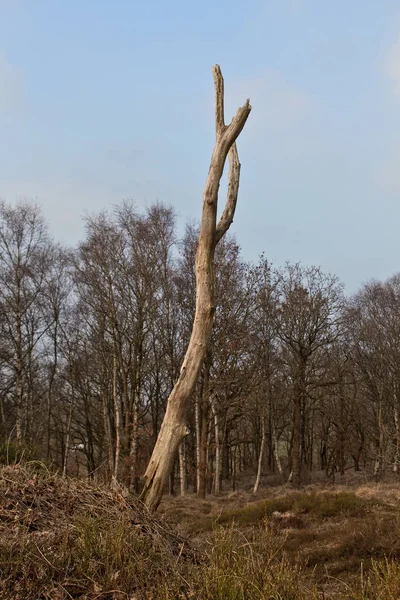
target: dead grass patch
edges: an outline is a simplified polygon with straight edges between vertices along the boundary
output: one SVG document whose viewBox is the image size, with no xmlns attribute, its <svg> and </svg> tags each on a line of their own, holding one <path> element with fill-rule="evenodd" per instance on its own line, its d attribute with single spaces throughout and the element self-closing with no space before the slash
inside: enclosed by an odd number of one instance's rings
<svg viewBox="0 0 400 600">
<path fill-rule="evenodd" d="M 318 597 L 316 587 L 306 585 L 303 570 L 296 560 L 289 564 L 276 540 L 262 529 L 254 529 L 251 538 L 234 528 L 217 528 L 210 536 L 202 551 L 197 550 L 187 539 L 180 535 L 162 519 L 151 517 L 146 510 L 122 489 L 105 489 L 87 482 L 60 478 L 42 466 L 30 464 L 3 468 L 0 472 L 0 600 L 7 600 L 177 600 L 181 599 L 212 600 L 260 600 L 278 598 L 306 600 Z M 211 508 L 204 503 L 203 510 L 207 511 Z"/>
<path fill-rule="evenodd" d="M 81 480 L 63 479 L 37 464 L 2 468 L 0 476 L 0 598 L 6 600 L 26 600 L 74 598 L 118 599 L 135 596 L 138 600 L 144 598 L 169 598 L 180 591 L 186 566 L 200 560 L 200 555 L 185 538 L 177 534 L 165 521 L 151 517 L 146 510 L 122 489 L 104 489 Z"/>
<path fill-rule="evenodd" d="M 222 509 L 221 505 L 215 505 L 214 511 L 207 515 L 202 515 L 196 510 L 195 518 L 186 521 L 186 530 L 192 534 L 197 534 L 211 530 L 215 524 L 224 525 L 235 523 L 241 528 L 261 522 L 265 519 L 271 519 L 275 514 L 282 515 L 292 515 L 293 527 L 303 527 L 303 521 L 298 517 L 302 516 L 307 517 L 308 521 L 315 520 L 363 516 L 374 507 L 378 505 L 384 506 L 382 502 L 357 496 L 354 492 L 322 492 L 312 491 L 310 492 L 295 492 L 260 501 L 255 501 L 240 507 Z M 297 520 L 297 525 L 293 522 Z"/>
<path fill-rule="evenodd" d="M 397 491 L 394 486 L 365 486 L 351 489 L 326 490 L 313 486 L 299 493 L 283 488 L 271 491 L 268 498 L 261 500 L 245 492 L 214 499 L 178 498 L 164 503 L 165 518 L 154 518 L 122 488 L 108 489 L 87 482 L 60 478 L 39 464 L 0 468 L 0 600 L 133 600 L 304 600 L 309 599 L 400 600 L 400 527 Z M 168 524 L 167 518 L 196 532 L 203 531 L 200 549 Z"/>
</svg>

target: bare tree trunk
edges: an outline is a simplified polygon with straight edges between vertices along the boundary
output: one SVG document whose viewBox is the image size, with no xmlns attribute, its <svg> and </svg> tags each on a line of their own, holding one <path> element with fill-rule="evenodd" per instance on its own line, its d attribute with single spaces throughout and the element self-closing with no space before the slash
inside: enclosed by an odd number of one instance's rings
<svg viewBox="0 0 400 600">
<path fill-rule="evenodd" d="M 207 453 L 208 445 L 208 416 L 210 396 L 210 390 L 209 381 L 211 362 L 211 355 L 209 351 L 204 361 L 202 389 L 201 416 L 200 452 L 199 473 L 199 481 L 198 496 L 204 499 L 206 496 L 206 482 L 208 459 Z"/>
<path fill-rule="evenodd" d="M 205 476 L 205 480 L 206 490 L 209 495 L 212 493 L 213 479 L 211 471 L 212 467 L 212 461 L 210 458 L 212 431 L 209 427 L 206 443 L 206 458 L 205 465 L 206 463 Z M 210 468 L 211 465 L 211 470 Z"/>
<path fill-rule="evenodd" d="M 303 363 L 299 368 L 296 378 L 294 389 L 294 410 L 293 433 L 292 458 L 291 466 L 292 470 L 292 486 L 299 489 L 301 483 L 302 458 L 301 453 L 302 423 L 302 410 L 304 389 L 305 377 L 305 366 Z"/>
<path fill-rule="evenodd" d="M 58 327 L 58 313 L 55 316 L 55 327 L 53 341 L 53 364 L 51 370 L 49 382 L 48 387 L 48 391 L 47 422 L 47 432 L 46 455 L 46 459 L 48 463 L 50 459 L 51 443 L 51 424 L 53 393 L 52 395 L 55 376 L 57 371 L 58 365 L 58 347 L 57 343 Z"/>
<path fill-rule="evenodd" d="M 115 446 L 114 465 L 113 480 L 117 483 L 119 476 L 120 457 L 121 441 L 121 418 L 120 407 L 117 394 L 117 359 L 116 354 L 114 354 L 113 361 L 113 403 L 114 407 L 115 429 Z"/>
<path fill-rule="evenodd" d="M 175 494 L 175 463 L 174 461 L 174 465 L 169 476 L 169 494 L 170 496 L 174 496 Z"/>
<path fill-rule="evenodd" d="M 399 473 L 400 453 L 400 431 L 399 414 L 397 406 L 394 407 L 394 412 L 395 434 L 396 435 L 395 442 L 396 446 L 395 447 L 395 454 L 393 466 L 393 473 Z"/>
<path fill-rule="evenodd" d="M 199 395 L 196 390 L 195 399 L 195 433 L 196 455 L 196 493 L 199 494 L 200 484 L 200 474 L 201 452 L 201 439 L 200 416 L 200 402 Z"/>
<path fill-rule="evenodd" d="M 130 474 L 129 478 L 131 490 L 137 492 L 138 484 L 138 470 L 137 466 L 138 450 L 138 422 L 139 400 L 139 393 L 137 389 L 135 392 L 132 413 L 131 433 L 130 452 Z"/>
<path fill-rule="evenodd" d="M 138 437 L 139 433 L 138 424 L 140 400 L 142 380 L 143 343 L 143 321 L 140 320 L 141 324 L 140 329 L 140 339 L 136 348 L 135 367 L 134 371 L 135 375 L 134 380 L 134 390 L 132 410 L 131 420 L 130 443 L 130 459 L 129 464 L 130 468 L 129 479 L 131 491 L 138 492 Z"/>
<path fill-rule="evenodd" d="M 17 396 L 16 419 L 16 434 L 17 442 L 21 442 L 23 434 L 22 412 L 24 391 L 23 388 L 23 364 L 22 329 L 20 303 L 21 305 L 21 286 L 19 278 L 18 281 L 17 289 L 16 312 L 17 340 L 17 369 L 16 378 Z"/>
<path fill-rule="evenodd" d="M 221 480 L 228 479 L 230 475 L 229 464 L 229 448 L 228 441 L 227 418 L 227 413 L 224 419 L 224 423 L 222 441 L 221 447 L 222 451 L 221 463 L 222 467 Z"/>
<path fill-rule="evenodd" d="M 237 466 L 237 455 L 238 447 L 236 444 L 232 449 L 232 491 L 236 491 L 236 486 Z"/>
<path fill-rule="evenodd" d="M 108 390 L 106 394 L 106 392 L 102 394 L 103 420 L 104 429 L 105 433 L 107 453 L 107 462 L 108 460 L 107 472 L 110 480 L 114 480 L 115 460 L 115 456 L 111 422 L 109 412 L 109 405 Z"/>
<path fill-rule="evenodd" d="M 0 431 L 0 436 L 5 438 L 6 436 L 6 423 L 4 407 L 4 401 L 3 397 L 0 397 L 0 420 L 1 424 Z"/>
<path fill-rule="evenodd" d="M 384 428 L 382 416 L 382 403 L 380 400 L 378 410 L 378 441 L 375 460 L 374 469 L 373 473 L 376 480 L 380 478 L 383 468 L 384 438 Z"/>
<path fill-rule="evenodd" d="M 181 496 L 185 496 L 187 492 L 187 484 L 186 461 L 186 455 L 185 440 L 179 445 L 179 464 L 180 482 L 180 486 Z"/>
<path fill-rule="evenodd" d="M 201 414 L 201 424 L 200 447 L 199 477 L 199 487 L 197 492 L 198 496 L 204 499 L 206 496 L 206 483 L 207 461 L 207 450 L 208 426 L 207 409 L 207 405 L 204 401 L 204 396 L 203 398 Z"/>
<path fill-rule="evenodd" d="M 215 450 L 215 463 L 214 486 L 214 491 L 215 495 L 219 495 L 221 492 L 221 455 L 220 434 L 219 415 L 215 405 L 215 398 L 211 398 L 211 407 L 213 415 L 214 423 Z"/>
<path fill-rule="evenodd" d="M 238 111 L 227 127 L 224 122 L 224 85 L 220 67 L 216 65 L 213 70 L 216 95 L 216 141 L 204 192 L 203 209 L 196 260 L 196 309 L 190 342 L 181 368 L 179 377 L 169 397 L 166 411 L 152 456 L 145 474 L 145 484 L 140 498 L 151 511 L 155 511 L 160 503 L 165 485 L 173 467 L 175 457 L 181 442 L 188 433 L 186 422 L 191 397 L 199 375 L 210 341 L 215 310 L 214 285 L 214 255 L 216 245 L 225 234 L 233 220 L 237 200 L 240 172 L 240 168 L 235 141 L 243 128 L 251 109 L 248 99 Z M 226 205 L 218 225 L 216 223 L 219 186 L 228 152 L 230 163 L 228 193 Z"/>
<path fill-rule="evenodd" d="M 377 451 L 377 454 L 375 458 L 373 474 L 374 474 L 374 478 L 377 479 L 379 478 L 380 466 L 380 461 L 379 448 Z"/>
<path fill-rule="evenodd" d="M 284 475 L 282 466 L 278 450 L 278 441 L 275 427 L 273 424 L 272 429 L 273 447 L 273 451 L 275 462 L 281 479 L 283 482 Z"/>
<path fill-rule="evenodd" d="M 265 446 L 266 437 L 265 424 L 265 417 L 262 413 L 261 422 L 261 430 L 262 434 L 259 454 L 258 461 L 258 466 L 256 479 L 255 484 L 253 489 L 253 493 L 256 494 L 258 490 L 260 482 L 262 469 L 262 464 Z"/>
<path fill-rule="evenodd" d="M 294 410 L 293 433 L 292 458 L 292 485 L 296 488 L 300 487 L 301 481 L 301 390 L 296 388 L 294 401 L 295 405 Z"/>
<path fill-rule="evenodd" d="M 67 465 L 69 453 L 70 445 L 70 435 L 71 429 L 72 419 L 74 404 L 74 393 L 70 403 L 67 425 L 66 435 L 65 448 L 63 466 L 63 477 L 66 477 L 67 473 Z"/>
<path fill-rule="evenodd" d="M 22 363 L 22 354 L 21 357 L 18 357 L 17 378 L 17 396 L 16 419 L 16 438 L 18 442 L 22 442 L 23 430 L 22 406 L 23 404 L 23 391 L 22 372 L 23 368 Z"/>
</svg>

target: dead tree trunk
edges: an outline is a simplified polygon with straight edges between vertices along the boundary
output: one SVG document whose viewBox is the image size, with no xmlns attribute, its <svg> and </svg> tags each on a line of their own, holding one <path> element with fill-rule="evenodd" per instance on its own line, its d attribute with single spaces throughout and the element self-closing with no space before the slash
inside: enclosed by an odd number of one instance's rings
<svg viewBox="0 0 400 600">
<path fill-rule="evenodd" d="M 145 484 L 140 498 L 151 512 L 155 511 L 161 501 L 163 490 L 173 466 L 175 457 L 181 442 L 187 434 L 186 420 L 191 397 L 209 346 L 215 310 L 214 285 L 214 255 L 216 245 L 225 234 L 232 222 L 236 206 L 239 184 L 240 166 L 235 142 L 245 124 L 251 109 L 249 100 L 239 109 L 229 125 L 224 124 L 224 83 L 220 68 L 217 64 L 213 69 L 216 99 L 216 141 L 204 192 L 202 216 L 196 259 L 196 308 L 191 337 L 181 369 L 179 377 L 169 397 L 163 422 L 149 463 L 145 475 Z M 216 223 L 217 213 L 218 191 L 228 152 L 230 165 L 228 192 L 225 208 L 218 224 Z"/>
</svg>

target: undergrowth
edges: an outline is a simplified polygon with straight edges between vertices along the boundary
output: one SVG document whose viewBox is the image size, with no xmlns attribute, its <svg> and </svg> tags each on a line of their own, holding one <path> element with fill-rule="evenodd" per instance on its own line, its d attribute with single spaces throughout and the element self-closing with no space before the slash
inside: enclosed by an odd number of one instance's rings
<svg viewBox="0 0 400 600">
<path fill-rule="evenodd" d="M 390 553 L 389 542 L 395 546 L 399 530 L 390 515 L 369 517 L 373 507 L 380 507 L 374 499 L 365 500 L 350 493 L 295 493 L 229 511 L 219 520 L 226 525 L 216 524 L 203 540 L 201 550 L 161 519 L 150 516 L 141 504 L 122 489 L 106 489 L 87 482 L 60 478 L 39 464 L 8 466 L 0 470 L 0 600 L 173 600 L 314 600 L 318 599 L 395 600 L 400 599 L 400 567 L 397 561 L 397 551 Z M 329 576 L 338 583 L 333 592 L 317 578 L 318 565 L 333 547 L 336 557 L 348 564 L 353 558 L 357 571 L 351 583 Z M 292 538 L 286 531 L 275 531 L 270 525 L 277 514 L 303 517 L 315 523 L 327 521 L 330 538 L 325 539 L 310 529 L 294 530 Z M 305 550 L 303 555 L 290 552 L 290 539 Z M 342 538 L 335 540 L 338 531 L 330 526 L 332 519 L 339 528 L 345 522 Z M 359 551 L 370 554 L 370 563 L 359 559 Z M 388 540 L 387 546 L 381 543 L 385 536 Z"/>
<path fill-rule="evenodd" d="M 200 552 L 189 541 L 176 533 L 164 520 L 151 517 L 143 507 L 121 489 L 103 489 L 82 481 L 62 479 L 39 465 L 16 465 L 2 469 L 0 483 L 0 599 L 5 600 L 59 600 L 74 598 L 97 600 L 167 600 L 191 598 L 202 600 L 260 600 L 266 598 L 304 599 L 315 597 L 305 584 L 302 569 L 296 564 L 290 566 L 271 536 L 267 536 L 263 527 L 250 541 L 234 528 L 215 530 L 209 544 Z"/>
</svg>

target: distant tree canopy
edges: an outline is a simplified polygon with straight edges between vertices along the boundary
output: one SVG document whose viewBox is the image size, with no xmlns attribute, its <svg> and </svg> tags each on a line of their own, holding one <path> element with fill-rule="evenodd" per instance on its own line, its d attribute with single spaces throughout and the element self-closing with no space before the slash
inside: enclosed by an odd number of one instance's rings
<svg viewBox="0 0 400 600">
<path fill-rule="evenodd" d="M 136 491 L 153 449 L 171 390 L 177 378 L 190 334 L 195 304 L 194 267 L 197 232 L 189 226 L 182 240 L 177 239 L 173 209 L 157 203 L 140 213 L 131 202 L 87 220 L 85 239 L 75 248 L 65 249 L 52 241 L 40 210 L 29 202 L 13 206 L 0 203 L 0 460 L 11 462 L 25 456 L 48 461 L 65 474 L 95 476 L 124 483 Z M 203 496 L 242 484 L 251 485 L 274 473 L 279 481 L 291 478 L 296 487 L 309 480 L 315 470 L 331 479 L 350 468 L 368 470 L 378 478 L 388 471 L 398 472 L 400 456 L 400 377 L 400 276 L 367 284 L 353 297 L 345 298 L 339 280 L 317 268 L 292 263 L 276 269 L 263 255 L 256 265 L 244 262 L 234 237 L 226 237 L 216 249 L 216 312 L 210 348 L 192 397 L 189 418 L 189 434 L 182 443 L 170 481 L 170 490 L 195 491 Z"/>
</svg>

